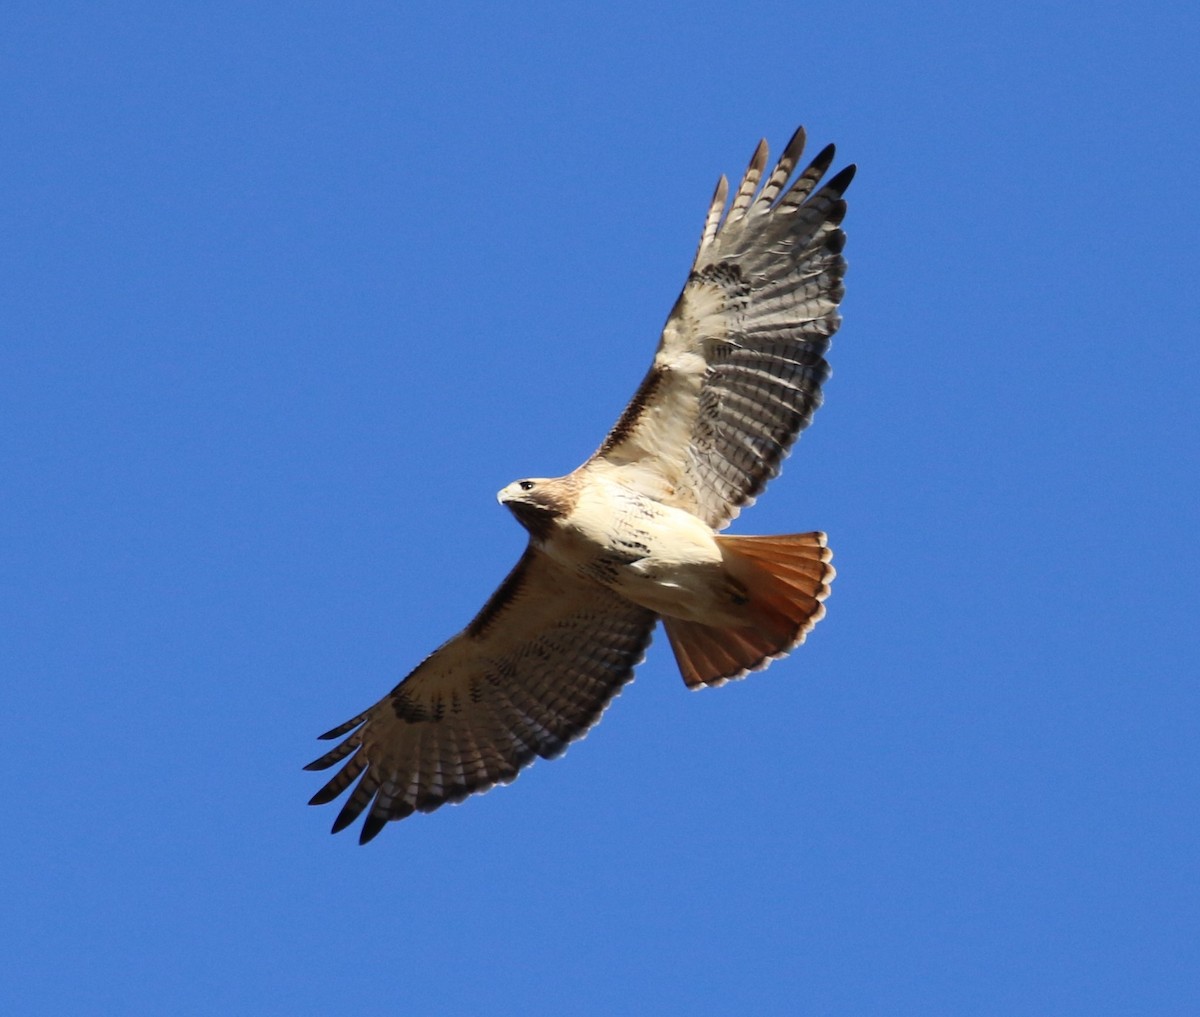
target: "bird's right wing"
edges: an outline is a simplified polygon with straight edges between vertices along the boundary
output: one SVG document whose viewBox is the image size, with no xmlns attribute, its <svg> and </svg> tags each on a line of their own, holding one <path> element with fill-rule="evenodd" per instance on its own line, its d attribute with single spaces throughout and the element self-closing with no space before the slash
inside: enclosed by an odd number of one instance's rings
<svg viewBox="0 0 1200 1017">
<path fill-rule="evenodd" d="M 337 833 L 366 811 L 359 842 L 371 840 L 389 820 L 401 820 L 416 811 L 427 812 L 514 779 L 535 757 L 554 758 L 592 726 L 643 657 L 656 621 L 656 615 L 565 569 L 531 546 L 475 619 L 463 631 L 434 652 L 380 702 L 321 737 L 345 740 L 305 769 L 322 770 L 341 763 L 342 767 L 309 804 L 329 803 L 358 781 L 332 827 Z"/>
<path fill-rule="evenodd" d="M 729 207 L 726 182 L 722 176 L 711 204 L 692 270 L 665 326 L 653 364 L 627 409 L 585 469 L 620 472 L 622 482 L 700 517 L 716 529 L 722 528 L 763 489 L 821 402 L 821 386 L 830 372 L 824 356 L 840 321 L 837 308 L 843 294 L 844 194 L 855 168 L 848 166 L 820 185 L 835 153 L 829 145 L 792 179 L 804 146 L 803 129 L 797 131 L 760 190 L 767 159 L 766 143 L 760 143 Z"/>
</svg>

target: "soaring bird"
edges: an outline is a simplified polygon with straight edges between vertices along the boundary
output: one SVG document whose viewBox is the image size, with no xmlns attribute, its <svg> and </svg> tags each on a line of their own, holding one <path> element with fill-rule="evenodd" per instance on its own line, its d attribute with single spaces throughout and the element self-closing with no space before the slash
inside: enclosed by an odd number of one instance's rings
<svg viewBox="0 0 1200 1017">
<path fill-rule="evenodd" d="M 378 703 L 320 737 L 344 740 L 305 769 L 341 767 L 310 802 L 328 804 L 354 785 L 332 827 L 336 833 L 365 813 L 359 842 L 371 841 L 384 825 L 513 780 L 536 757 L 555 758 L 591 727 L 640 663 L 660 619 L 687 687 L 715 686 L 758 669 L 796 648 L 822 616 L 834 573 L 824 532 L 741 537 L 720 533 L 764 488 L 820 404 L 829 369 L 825 359 L 843 295 L 845 191 L 855 172 L 852 164 L 821 183 L 835 156 L 830 144 L 795 175 L 806 139 L 799 128 L 763 183 L 769 148 L 760 141 L 730 203 L 723 175 L 710 202 L 694 264 L 666 322 L 651 367 L 625 410 L 593 456 L 565 477 L 517 479 L 497 495 L 529 534 L 528 545 L 518 563 L 467 627 L 431 654 Z"/>
</svg>

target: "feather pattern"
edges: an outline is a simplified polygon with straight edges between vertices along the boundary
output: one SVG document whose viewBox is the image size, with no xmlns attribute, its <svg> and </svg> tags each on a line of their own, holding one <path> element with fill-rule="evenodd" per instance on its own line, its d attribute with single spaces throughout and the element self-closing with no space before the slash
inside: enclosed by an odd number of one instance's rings
<svg viewBox="0 0 1200 1017">
<path fill-rule="evenodd" d="M 585 733 L 632 675 L 648 644 L 657 617 L 597 584 L 571 573 L 531 547 L 486 607 L 464 631 L 437 650 L 376 705 L 329 734 L 346 740 L 305 768 L 319 770 L 346 763 L 312 799 L 311 804 L 330 803 L 358 780 L 333 825 L 336 833 L 366 813 L 360 841 L 367 842 L 389 821 L 434 809 L 511 780 L 536 757 L 554 758 Z"/>
<path fill-rule="evenodd" d="M 853 177 L 853 165 L 841 171 L 813 193 L 834 158 L 833 146 L 825 147 L 788 187 L 806 139 L 799 129 L 755 198 L 767 159 L 766 142 L 759 144 L 723 221 L 720 214 L 727 188 L 721 178 L 690 275 L 665 325 L 652 368 L 619 422 L 586 467 L 617 472 L 628 484 L 664 502 L 694 513 L 718 530 L 724 527 L 761 492 L 821 403 L 821 387 L 830 374 L 825 354 L 840 322 L 837 308 L 843 296 L 844 192 Z"/>
</svg>

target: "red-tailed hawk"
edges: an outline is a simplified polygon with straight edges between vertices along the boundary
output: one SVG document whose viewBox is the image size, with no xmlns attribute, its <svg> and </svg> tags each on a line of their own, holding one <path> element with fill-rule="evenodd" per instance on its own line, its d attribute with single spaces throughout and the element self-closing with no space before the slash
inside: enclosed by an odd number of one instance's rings
<svg viewBox="0 0 1200 1017">
<path fill-rule="evenodd" d="M 824 533 L 734 537 L 717 533 L 760 493 L 821 402 L 821 386 L 830 373 L 824 355 L 838 326 L 844 271 L 843 194 L 855 172 L 850 165 L 818 187 L 835 154 L 830 144 L 793 180 L 805 139 L 800 129 L 761 188 L 768 147 L 761 141 L 727 211 L 727 179 L 719 180 L 689 277 L 666 323 L 652 366 L 623 414 L 593 457 L 564 478 L 516 480 L 497 495 L 530 534 L 521 560 L 470 624 L 426 659 L 382 700 L 321 738 L 345 740 L 306 769 L 341 768 L 310 802 L 327 804 L 355 784 L 332 827 L 335 833 L 366 813 L 359 842 L 370 841 L 388 823 L 508 782 L 536 757 L 555 758 L 590 728 L 642 659 L 656 624 L 661 619 L 685 683 L 692 689 L 744 676 L 794 649 L 822 616 L 834 571 Z"/>
</svg>

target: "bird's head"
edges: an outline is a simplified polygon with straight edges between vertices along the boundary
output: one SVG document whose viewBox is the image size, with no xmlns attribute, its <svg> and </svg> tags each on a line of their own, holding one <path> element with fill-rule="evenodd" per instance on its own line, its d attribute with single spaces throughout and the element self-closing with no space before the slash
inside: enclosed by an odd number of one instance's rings
<svg viewBox="0 0 1200 1017">
<path fill-rule="evenodd" d="M 569 512 L 573 506 L 575 485 L 569 482 L 571 478 L 528 478 L 512 482 L 497 493 L 497 500 L 509 509 L 518 520 L 535 538 L 544 539 L 557 521 Z"/>
</svg>

